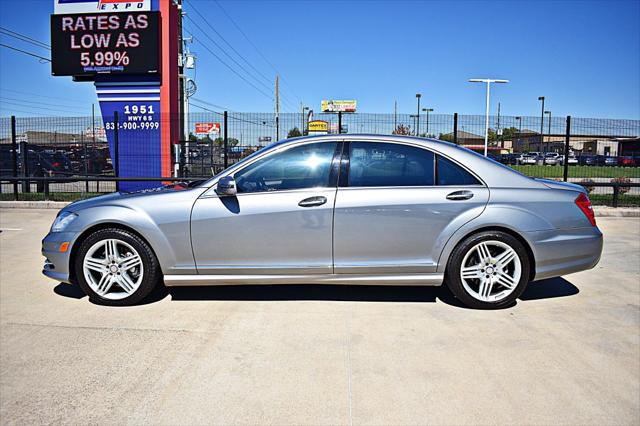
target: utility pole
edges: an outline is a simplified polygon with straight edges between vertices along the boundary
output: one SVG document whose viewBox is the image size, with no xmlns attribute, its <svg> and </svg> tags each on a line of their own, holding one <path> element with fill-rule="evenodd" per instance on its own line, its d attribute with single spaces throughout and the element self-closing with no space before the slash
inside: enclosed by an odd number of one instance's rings
<svg viewBox="0 0 640 426">
<path fill-rule="evenodd" d="M 275 89 L 276 111 L 276 115 L 275 119 L 276 123 L 276 140 L 279 140 L 279 75 L 276 75 L 275 85 Z"/>
</svg>

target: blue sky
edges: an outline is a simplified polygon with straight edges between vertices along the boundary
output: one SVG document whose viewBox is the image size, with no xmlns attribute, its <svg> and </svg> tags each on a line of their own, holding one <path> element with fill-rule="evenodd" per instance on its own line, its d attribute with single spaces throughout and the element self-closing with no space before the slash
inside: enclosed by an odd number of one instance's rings
<svg viewBox="0 0 640 426">
<path fill-rule="evenodd" d="M 301 101 L 318 111 L 321 99 L 357 99 L 360 112 L 392 112 L 395 100 L 401 113 L 415 112 L 415 92 L 423 93 L 422 104 L 440 113 L 484 114 L 484 86 L 466 82 L 473 77 L 509 78 L 510 84 L 496 86 L 491 100 L 494 114 L 499 100 L 504 115 L 540 115 L 538 96 L 544 95 L 554 116 L 570 115 L 583 117 L 640 118 L 640 1 L 376 1 L 221 1 L 222 6 L 283 78 L 284 111 L 292 111 Z M 24 111 L 15 115 L 90 113 L 91 102 L 96 102 L 93 85 L 86 83 L 73 83 L 69 77 L 51 77 L 49 64 L 0 47 L 0 116 L 7 116 L 14 110 Z M 233 62 L 187 19 L 184 26 L 196 37 L 190 49 L 199 56 L 195 78 L 198 85 L 197 98 L 237 111 L 273 111 L 273 101 L 232 73 L 208 52 L 205 45 L 233 66 Z M 206 24 L 187 2 L 184 7 L 190 17 L 252 74 L 262 81 L 207 25 L 211 25 L 254 67 L 271 81 L 276 72 L 243 36 L 214 1 L 192 0 L 192 4 L 207 18 Z M 0 26 L 49 43 L 49 15 L 53 9 L 53 0 L 0 0 Z M 0 34 L 0 41 L 48 57 L 48 51 Z M 264 91 L 268 90 L 240 69 L 241 74 Z"/>
</svg>

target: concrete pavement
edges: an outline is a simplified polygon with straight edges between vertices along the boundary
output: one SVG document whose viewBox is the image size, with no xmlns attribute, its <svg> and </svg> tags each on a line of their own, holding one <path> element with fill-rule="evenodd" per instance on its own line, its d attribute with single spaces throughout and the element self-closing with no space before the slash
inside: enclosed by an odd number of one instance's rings
<svg viewBox="0 0 640 426">
<path fill-rule="evenodd" d="M 40 241 L 55 216 L 55 210 L 0 210 L 0 368 L 0 421 L 4 424 L 43 423 L 262 424 L 640 424 L 640 218 L 598 218 L 606 239 L 603 259 L 594 270 L 532 284 L 515 307 L 500 311 L 476 311 L 460 307 L 445 289 L 422 288 L 302 286 L 186 288 L 156 293 L 147 305 L 124 308 L 93 306 L 77 288 L 48 280 L 41 275 Z"/>
</svg>

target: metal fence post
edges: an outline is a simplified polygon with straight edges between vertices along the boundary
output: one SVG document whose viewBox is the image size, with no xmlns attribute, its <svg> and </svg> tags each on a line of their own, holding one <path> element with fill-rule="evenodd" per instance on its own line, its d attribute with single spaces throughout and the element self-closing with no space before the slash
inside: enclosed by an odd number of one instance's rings
<svg viewBox="0 0 640 426">
<path fill-rule="evenodd" d="M 27 142 L 21 140 L 20 144 L 21 160 L 21 177 L 27 178 L 29 173 L 28 166 L 28 147 Z M 26 179 L 22 181 L 22 193 L 30 193 L 30 182 Z"/>
<path fill-rule="evenodd" d="M 458 143 L 457 139 L 458 129 L 458 113 L 454 113 L 453 122 L 453 143 L 457 145 Z"/>
<path fill-rule="evenodd" d="M 114 175 L 117 179 L 119 176 L 119 147 L 118 116 L 118 112 L 114 111 L 113 123 L 114 125 L 114 155 L 115 159 L 114 170 Z M 116 191 L 119 191 L 119 182 L 120 181 L 116 180 L 115 184 L 116 188 Z"/>
<path fill-rule="evenodd" d="M 11 132 L 12 154 L 12 173 L 14 178 L 18 178 L 18 165 L 17 152 L 16 129 L 16 120 L 15 116 L 11 116 Z M 13 183 L 14 200 L 18 201 L 18 182 L 16 179 Z"/>
<path fill-rule="evenodd" d="M 338 133 L 341 134 L 342 132 L 342 111 L 338 111 Z"/>
<path fill-rule="evenodd" d="M 280 129 L 279 116 L 276 116 L 275 120 L 276 126 L 276 141 L 278 141 L 280 140 L 279 136 L 280 132 Z"/>
<path fill-rule="evenodd" d="M 564 154 L 563 169 L 564 167 L 563 174 L 563 180 L 566 182 L 568 179 L 568 165 L 569 167 L 568 161 L 570 145 L 571 118 L 571 116 L 566 116 L 566 124 L 565 145 Z"/>
<path fill-rule="evenodd" d="M 228 112 L 224 110 L 224 168 L 225 170 L 228 166 Z"/>
<path fill-rule="evenodd" d="M 618 207 L 619 197 L 619 192 L 620 186 L 619 188 L 619 183 L 614 183 L 613 186 L 613 197 L 612 204 L 614 208 L 617 208 Z"/>
</svg>

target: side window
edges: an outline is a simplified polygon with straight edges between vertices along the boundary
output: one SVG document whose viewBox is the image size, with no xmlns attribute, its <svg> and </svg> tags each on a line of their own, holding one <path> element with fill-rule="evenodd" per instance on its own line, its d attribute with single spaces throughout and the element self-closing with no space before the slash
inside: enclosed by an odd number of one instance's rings
<svg viewBox="0 0 640 426">
<path fill-rule="evenodd" d="M 263 159 L 257 161 L 234 174 L 238 193 L 262 192 L 319 187 L 324 187 L 328 185 L 332 159 L 337 145 L 336 141 L 303 145 L 291 148 L 283 152 L 273 154 Z"/>
<path fill-rule="evenodd" d="M 437 185 L 477 185 L 481 184 L 475 177 L 461 167 L 444 157 L 437 155 Z"/>
<path fill-rule="evenodd" d="M 434 184 L 434 154 L 428 150 L 400 144 L 363 142 L 350 142 L 350 166 L 348 176 L 348 185 L 355 187 L 401 186 L 430 186 Z"/>
</svg>

